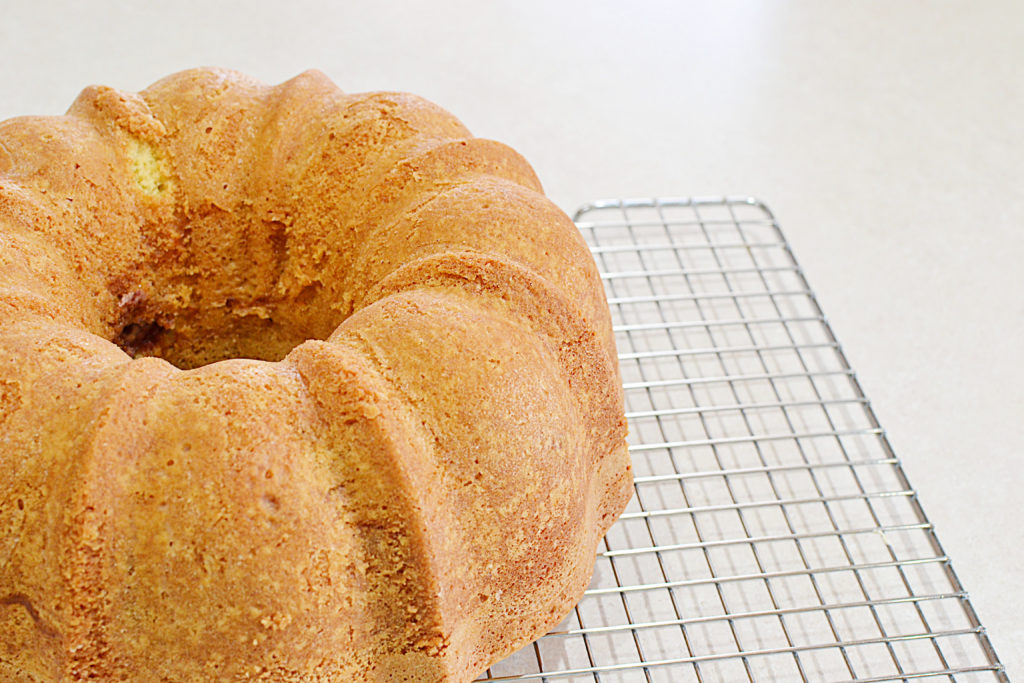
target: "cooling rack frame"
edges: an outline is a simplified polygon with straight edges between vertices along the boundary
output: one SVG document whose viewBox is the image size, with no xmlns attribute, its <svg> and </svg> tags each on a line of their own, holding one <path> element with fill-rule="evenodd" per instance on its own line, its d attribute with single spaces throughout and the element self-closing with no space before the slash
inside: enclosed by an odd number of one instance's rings
<svg viewBox="0 0 1024 683">
<path fill-rule="evenodd" d="M 1001 663 L 775 217 L 763 202 L 747 196 L 604 200 L 584 205 L 573 217 L 596 258 L 609 299 L 622 368 L 636 480 L 634 501 L 601 543 L 590 588 L 568 618 L 551 633 L 487 671 L 478 681 L 752 681 L 1009 681 Z"/>
</svg>

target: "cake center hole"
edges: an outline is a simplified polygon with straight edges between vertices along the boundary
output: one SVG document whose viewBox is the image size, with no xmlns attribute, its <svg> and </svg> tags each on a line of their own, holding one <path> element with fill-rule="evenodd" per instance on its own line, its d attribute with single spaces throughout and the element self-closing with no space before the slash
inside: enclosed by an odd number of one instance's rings
<svg viewBox="0 0 1024 683">
<path fill-rule="evenodd" d="M 211 268 L 206 272 L 186 262 L 183 267 L 149 273 L 146 280 L 134 283 L 126 293 L 114 292 L 118 305 L 112 341 L 132 357 L 159 357 L 182 369 L 191 369 L 223 360 L 241 358 L 271 361 L 282 360 L 291 349 L 309 339 L 326 339 L 346 315 L 332 306 L 322 284 L 315 282 L 291 288 L 279 286 L 281 271 L 278 267 L 262 268 L 243 254 L 225 254 L 218 269 Z M 223 263 L 246 264 L 226 267 Z"/>
</svg>

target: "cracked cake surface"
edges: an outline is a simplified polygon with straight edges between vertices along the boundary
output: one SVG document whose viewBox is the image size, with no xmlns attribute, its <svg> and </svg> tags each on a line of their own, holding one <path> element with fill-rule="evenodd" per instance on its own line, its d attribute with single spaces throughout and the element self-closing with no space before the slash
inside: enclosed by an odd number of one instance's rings
<svg viewBox="0 0 1024 683">
<path fill-rule="evenodd" d="M 632 491 L 621 390 L 609 313 L 593 259 L 572 222 L 544 196 L 534 172 L 521 156 L 500 143 L 473 137 L 455 117 L 421 98 L 401 93 L 344 94 L 318 71 L 270 87 L 233 71 L 203 68 L 171 75 L 139 93 L 87 87 L 64 116 L 19 118 L 0 123 L 0 678 L 18 683 L 61 681 L 465 681 L 556 625 L 577 601 L 590 579 L 597 542 L 622 510 Z"/>
</svg>

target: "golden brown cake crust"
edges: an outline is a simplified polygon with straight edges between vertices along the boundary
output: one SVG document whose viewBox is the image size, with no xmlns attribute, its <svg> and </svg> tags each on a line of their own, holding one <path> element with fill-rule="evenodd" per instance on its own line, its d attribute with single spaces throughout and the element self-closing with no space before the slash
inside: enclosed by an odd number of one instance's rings
<svg viewBox="0 0 1024 683">
<path fill-rule="evenodd" d="M 456 118 L 418 97 L 399 93 L 344 94 L 317 71 L 271 87 L 225 69 L 197 69 L 173 75 L 136 94 L 98 86 L 85 89 L 64 117 L 25 117 L 0 124 L 0 679 L 14 681 L 465 681 L 556 625 L 580 597 L 590 578 L 597 542 L 622 510 L 632 491 L 619 377 L 608 310 L 594 263 L 572 222 L 545 197 L 529 164 L 501 143 L 473 138 Z"/>
</svg>

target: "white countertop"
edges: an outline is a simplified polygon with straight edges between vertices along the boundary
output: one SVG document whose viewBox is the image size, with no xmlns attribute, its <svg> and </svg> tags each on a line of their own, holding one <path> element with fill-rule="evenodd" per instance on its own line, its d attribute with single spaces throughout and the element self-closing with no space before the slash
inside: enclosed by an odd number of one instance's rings
<svg viewBox="0 0 1024 683">
<path fill-rule="evenodd" d="M 174 3 L 28 3 L 5 7 L 0 29 L 0 119 L 27 113 L 62 113 L 84 84 L 103 83 L 134 91 L 169 73 L 196 65 L 221 65 L 276 83 L 312 66 L 321 69 L 346 90 L 390 89 L 417 92 L 455 112 L 476 134 L 510 143 L 533 163 L 552 198 L 569 212 L 587 200 L 611 197 L 752 194 L 768 203 L 781 223 L 905 468 L 1011 678 L 1024 678 L 1023 604 L 1024 531 L 1017 497 L 1024 486 L 1024 123 L 1024 4 L 1009 0 L 980 3 L 659 2 L 627 3 L 438 2 L 428 11 L 386 5 L 256 1 L 220 4 L 180 0 Z"/>
</svg>

